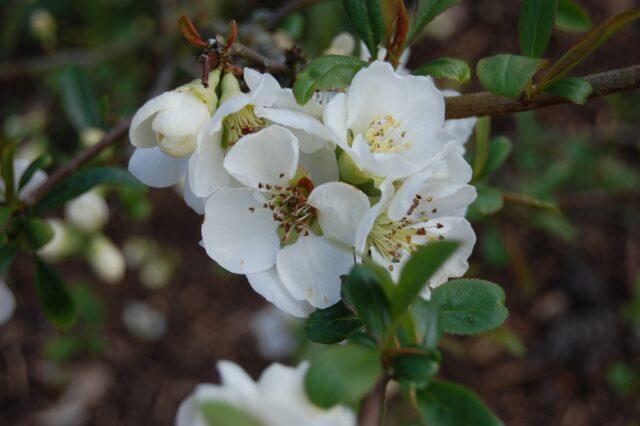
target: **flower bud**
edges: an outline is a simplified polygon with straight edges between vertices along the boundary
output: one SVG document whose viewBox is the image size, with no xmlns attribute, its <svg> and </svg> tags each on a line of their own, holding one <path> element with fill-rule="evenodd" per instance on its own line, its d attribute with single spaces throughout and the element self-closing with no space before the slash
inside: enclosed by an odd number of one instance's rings
<svg viewBox="0 0 640 426">
<path fill-rule="evenodd" d="M 140 273 L 140 280 L 145 287 L 149 289 L 157 289 L 166 286 L 172 278 L 174 270 L 174 263 L 162 256 L 156 256 L 147 260 L 142 267 Z"/>
<path fill-rule="evenodd" d="M 154 242 L 152 240 L 141 237 L 132 237 L 125 242 L 123 246 L 123 252 L 127 265 L 131 268 L 136 268 L 141 266 L 157 249 Z"/>
<path fill-rule="evenodd" d="M 34 10 L 30 17 L 30 29 L 35 38 L 39 40 L 45 48 L 50 48 L 55 45 L 57 36 L 57 24 L 55 19 L 49 11 L 45 9 L 41 8 Z"/>
<path fill-rule="evenodd" d="M 110 240 L 106 237 L 102 235 L 95 238 L 90 242 L 88 252 L 88 260 L 94 272 L 102 281 L 113 284 L 117 283 L 123 279 L 125 271 L 125 263 L 123 255 L 117 246 Z"/>
<path fill-rule="evenodd" d="M 122 319 L 125 325 L 132 334 L 141 340 L 150 341 L 157 340 L 163 336 L 167 328 L 166 317 L 159 311 L 146 303 L 140 302 L 130 302 L 125 307 L 122 314 Z"/>
<path fill-rule="evenodd" d="M 95 145 L 103 138 L 105 134 L 105 130 L 95 127 L 89 127 L 84 129 L 83 129 L 80 135 L 80 140 L 83 146 L 88 147 Z"/>
<path fill-rule="evenodd" d="M 77 248 L 79 246 L 77 237 L 70 231 L 65 223 L 57 219 L 50 219 L 46 221 L 53 231 L 53 236 L 44 247 L 42 247 L 37 253 L 44 259 L 50 261 L 56 261 L 72 254 Z"/>
<path fill-rule="evenodd" d="M 341 32 L 334 37 L 331 41 L 330 46 L 325 50 L 324 55 L 335 55 L 350 56 L 353 54 L 355 47 L 355 38 L 350 34 L 346 32 Z"/>
<path fill-rule="evenodd" d="M 72 225 L 82 231 L 88 233 L 94 233 L 101 230 L 105 225 L 109 218 L 109 209 L 107 204 L 103 197 L 95 190 L 86 193 L 75 199 L 68 202 L 65 206 L 65 216 L 67 221 Z"/>
</svg>

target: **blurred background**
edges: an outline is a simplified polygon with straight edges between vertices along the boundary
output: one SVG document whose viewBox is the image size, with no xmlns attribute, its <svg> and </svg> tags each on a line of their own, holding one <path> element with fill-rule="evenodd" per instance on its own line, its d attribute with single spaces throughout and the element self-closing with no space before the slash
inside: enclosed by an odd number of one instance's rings
<svg viewBox="0 0 640 426">
<path fill-rule="evenodd" d="M 491 279 L 505 288 L 510 316 L 503 327 L 482 338 L 446 338 L 441 347 L 447 356 L 440 375 L 472 387 L 508 425 L 640 425 L 640 91 L 591 100 L 584 106 L 565 105 L 492 119 L 492 135 L 510 138 L 514 149 L 504 166 L 488 177 L 491 185 L 507 193 L 525 194 L 558 204 L 562 214 L 507 202 L 495 213 L 476 207 L 469 214 L 479 237 L 467 276 Z M 275 310 L 251 290 L 243 277 L 230 275 L 215 265 L 198 245 L 201 219 L 182 202 L 180 190 L 117 190 L 104 188 L 78 200 L 52 216 L 57 246 L 47 255 L 69 283 L 78 307 L 78 320 L 70 330 L 57 330 L 46 321 L 36 303 L 32 265 L 28 258 L 17 260 L 5 280 L 17 298 L 16 315 L 0 328 L 0 425 L 105 425 L 172 424 L 177 406 L 197 383 L 216 381 L 215 361 L 226 358 L 242 365 L 254 377 L 273 360 L 293 364 L 319 348 L 304 343 L 303 323 Z M 239 0 L 3 0 L 0 7 L 0 140 L 20 140 L 18 157 L 31 160 L 48 151 L 54 160 L 49 172 L 100 138 L 121 117 L 131 114 L 151 96 L 198 78 L 197 52 L 182 40 L 177 28 L 178 16 L 188 14 L 205 36 L 224 29 L 229 18 L 240 22 L 240 41 L 277 60 L 284 60 L 282 49 L 298 42 L 309 57 L 327 50 L 334 36 L 349 29 L 340 1 L 324 1 L 282 21 L 272 37 L 265 27 L 282 2 Z M 410 53 L 410 69 L 443 55 L 464 59 L 472 66 L 483 56 L 518 51 L 517 24 L 519 1 L 464 0 L 429 25 Z M 640 24 L 635 23 L 612 39 L 574 72 L 579 75 L 640 64 Z M 594 23 L 640 4 L 638 0 L 578 0 Z M 547 57 L 556 58 L 578 40 L 586 22 L 566 22 L 554 34 Z M 95 161 L 125 166 L 132 149 L 124 139 Z M 387 418 L 390 425 L 411 423 L 410 410 L 391 399 Z M 440 84 L 466 92 L 480 90 L 476 78 L 463 87 Z"/>
</svg>

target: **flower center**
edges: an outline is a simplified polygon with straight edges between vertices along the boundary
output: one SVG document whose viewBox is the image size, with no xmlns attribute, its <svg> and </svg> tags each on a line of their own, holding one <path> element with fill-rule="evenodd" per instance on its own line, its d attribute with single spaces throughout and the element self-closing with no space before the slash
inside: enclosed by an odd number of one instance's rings
<svg viewBox="0 0 640 426">
<path fill-rule="evenodd" d="M 401 123 L 393 118 L 391 115 L 388 114 L 383 117 L 376 118 L 369 123 L 369 127 L 364 135 L 365 140 L 369 146 L 370 151 L 374 153 L 396 153 L 408 149 L 411 143 L 404 141 L 405 133 L 400 127 Z"/>
<path fill-rule="evenodd" d="M 239 111 L 228 116 L 224 119 L 222 143 L 225 149 L 232 146 L 242 137 L 248 134 L 253 133 L 263 128 L 265 124 L 265 120 L 256 116 L 252 105 L 247 105 Z"/>
</svg>

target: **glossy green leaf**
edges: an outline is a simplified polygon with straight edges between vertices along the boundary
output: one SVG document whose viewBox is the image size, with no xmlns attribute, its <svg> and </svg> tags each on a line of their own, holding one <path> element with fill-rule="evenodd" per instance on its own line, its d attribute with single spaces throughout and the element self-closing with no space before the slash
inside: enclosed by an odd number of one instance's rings
<svg viewBox="0 0 640 426">
<path fill-rule="evenodd" d="M 340 301 L 332 306 L 324 309 L 317 309 L 310 315 L 306 324 L 306 334 L 309 340 L 319 343 L 328 344 L 333 344 L 345 340 L 348 336 L 362 327 L 362 323 L 354 313 L 352 312 Z"/>
<path fill-rule="evenodd" d="M 412 73 L 415 75 L 421 75 L 430 76 L 438 78 L 446 78 L 454 80 L 460 83 L 466 83 L 470 78 L 470 70 L 468 65 L 463 61 L 459 59 L 444 57 L 428 62 L 417 69 Z"/>
<path fill-rule="evenodd" d="M 249 412 L 240 409 L 230 404 L 220 401 L 208 401 L 200 404 L 200 412 L 207 426 L 266 426 L 265 424 L 252 416 Z"/>
<path fill-rule="evenodd" d="M 368 330 L 379 337 L 385 334 L 390 323 L 390 309 L 388 300 L 377 275 L 365 266 L 356 264 L 345 278 L 342 288 L 343 298 L 348 305 L 352 306 L 359 318 Z"/>
<path fill-rule="evenodd" d="M 414 347 L 403 348 L 406 352 L 393 355 L 391 359 L 391 363 L 395 377 L 398 381 L 416 386 L 423 386 L 436 374 L 439 368 L 439 357 L 432 351 Z"/>
<path fill-rule="evenodd" d="M 589 16 L 584 9 L 583 9 L 573 0 L 559 0 L 558 5 L 558 10 L 556 18 L 556 27 L 562 30 L 572 32 L 583 32 L 589 30 L 592 26 L 592 22 Z"/>
<path fill-rule="evenodd" d="M 476 72 L 481 83 L 485 89 L 494 94 L 510 98 L 518 98 L 530 83 L 531 79 L 546 62 L 543 60 L 508 54 L 499 54 L 494 56 L 481 59 L 477 65 Z"/>
<path fill-rule="evenodd" d="M 578 77 L 563 77 L 552 82 L 542 90 L 546 93 L 561 97 L 569 100 L 574 103 L 582 105 L 584 104 L 593 90 L 592 85 L 585 79 Z"/>
<path fill-rule="evenodd" d="M 521 52 L 525 55 L 534 58 L 542 57 L 550 40 L 551 34 L 554 26 L 557 8 L 557 0 L 524 0 L 520 9 L 519 22 L 519 36 Z"/>
<path fill-rule="evenodd" d="M 404 265 L 402 269 L 399 282 L 393 298 L 393 312 L 396 317 L 404 313 L 407 309 L 416 299 L 429 280 L 433 275 L 455 251 L 461 244 L 455 241 L 437 241 L 422 246 L 415 251 Z"/>
<path fill-rule="evenodd" d="M 412 306 L 412 314 L 417 333 L 420 337 L 420 341 L 423 347 L 430 349 L 435 349 L 442 335 L 442 331 L 440 326 L 439 313 L 439 305 L 431 300 L 418 299 Z"/>
<path fill-rule="evenodd" d="M 384 38 L 385 30 L 385 25 L 382 10 L 381 0 L 343 0 L 343 4 L 346 11 L 358 37 L 364 42 L 372 56 L 375 58 L 378 46 Z"/>
<path fill-rule="evenodd" d="M 63 180 L 52 188 L 34 207 L 34 211 L 41 212 L 58 206 L 68 201 L 81 195 L 96 186 L 101 185 L 106 185 L 129 186 L 142 188 L 142 185 L 130 174 L 126 171 L 115 167 L 92 167 L 80 171 Z"/>
<path fill-rule="evenodd" d="M 482 215 L 489 215 L 495 213 L 503 208 L 503 200 L 501 192 L 494 188 L 484 184 L 478 184 L 476 187 L 477 193 L 477 197 L 473 204 Z"/>
<path fill-rule="evenodd" d="M 417 8 L 414 14 L 411 27 L 407 39 L 407 44 L 409 44 L 419 35 L 423 28 L 437 16 L 453 5 L 457 4 L 461 0 L 418 0 Z"/>
<path fill-rule="evenodd" d="M 24 230 L 31 249 L 35 251 L 45 246 L 53 237 L 54 232 L 50 225 L 45 221 L 39 218 L 28 218 L 24 223 Z"/>
<path fill-rule="evenodd" d="M 485 426 L 497 426 L 503 424 L 486 406 L 475 393 L 455 383 L 444 381 L 435 381 L 417 392 L 418 408 L 423 420 L 430 426 L 458 426 L 462 425 Z"/>
<path fill-rule="evenodd" d="M 46 154 L 40 156 L 30 163 L 30 164 L 21 177 L 19 183 L 19 188 L 22 189 L 31 179 L 36 172 L 36 171 L 41 170 L 48 166 L 51 162 L 51 157 Z"/>
<path fill-rule="evenodd" d="M 8 270 L 12 263 L 17 251 L 17 247 L 12 244 L 5 244 L 0 247 L 0 276 L 3 276 Z"/>
<path fill-rule="evenodd" d="M 366 62 L 354 57 L 337 55 L 326 55 L 311 60 L 307 65 L 297 76 L 293 86 L 293 93 L 298 103 L 302 105 L 306 103 L 312 96 L 315 91 L 320 90 L 333 90 L 343 88 L 348 86 L 357 72 L 362 68 L 366 66 Z"/>
<path fill-rule="evenodd" d="M 35 279 L 36 290 L 41 306 L 45 315 L 50 322 L 60 327 L 66 327 L 72 324 L 75 316 L 75 306 L 72 298 L 62 279 L 55 270 L 38 258 L 36 258 L 36 281 Z"/>
<path fill-rule="evenodd" d="M 68 67 L 60 72 L 58 79 L 58 84 L 61 92 L 63 108 L 69 120 L 75 128 L 79 132 L 89 127 L 100 125 L 101 119 L 98 106 L 99 104 L 89 81 L 89 76 L 83 69 L 76 67 Z"/>
<path fill-rule="evenodd" d="M 323 352 L 312 358 L 311 363 L 304 380 L 304 385 L 307 395 L 312 402 L 322 408 L 327 408 L 340 403 L 348 404 L 356 402 L 365 394 L 371 390 L 382 374 L 382 367 L 379 359 L 379 355 L 375 350 L 362 346 L 350 344 L 343 346 L 335 346 Z"/>
<path fill-rule="evenodd" d="M 506 160 L 509 156 L 512 150 L 512 144 L 509 138 L 502 136 L 497 136 L 490 141 L 487 158 L 485 166 L 484 175 L 488 174 L 498 169 Z"/>
<path fill-rule="evenodd" d="M 496 284 L 488 281 L 476 279 L 460 279 L 450 281 L 434 289 L 432 293 L 432 300 L 439 305 L 440 313 L 439 319 L 443 332 L 451 334 L 464 335 L 471 335 L 485 332 L 494 329 L 503 323 L 508 315 L 508 311 L 504 305 L 505 299 L 504 291 Z"/>
<path fill-rule="evenodd" d="M 544 89 L 551 82 L 565 75 L 616 33 L 640 17 L 640 9 L 636 9 L 621 13 L 610 18 L 586 34 L 583 39 L 567 52 L 545 73 L 540 82 L 540 87 Z"/>
</svg>

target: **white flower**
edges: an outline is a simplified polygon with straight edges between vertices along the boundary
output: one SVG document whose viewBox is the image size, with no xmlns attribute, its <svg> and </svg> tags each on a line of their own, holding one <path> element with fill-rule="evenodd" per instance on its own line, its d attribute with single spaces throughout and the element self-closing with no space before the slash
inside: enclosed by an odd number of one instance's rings
<svg viewBox="0 0 640 426">
<path fill-rule="evenodd" d="M 464 155 L 466 150 L 465 145 L 473 132 L 477 121 L 477 117 L 470 117 L 466 118 L 445 120 L 444 129 L 455 135 L 455 143 Z M 451 97 L 460 95 L 460 93 L 454 90 L 444 89 L 442 93 L 444 97 Z"/>
<path fill-rule="evenodd" d="M 124 276 L 125 272 L 125 262 L 123 254 L 115 244 L 105 236 L 97 236 L 90 243 L 88 251 L 88 260 L 95 274 L 103 281 L 111 284 L 120 282 Z"/>
<path fill-rule="evenodd" d="M 16 304 L 14 295 L 4 282 L 0 278 L 0 325 L 1 325 L 8 321 L 12 316 L 15 310 L 15 306 Z"/>
<path fill-rule="evenodd" d="M 407 64 L 410 56 L 410 48 L 405 48 L 401 54 L 398 61 L 398 65 L 395 72 L 399 75 L 408 75 L 412 72 L 407 68 Z M 368 62 L 372 61 L 372 56 L 367 47 L 365 43 L 361 41 L 360 46 L 360 59 Z M 387 54 L 387 49 L 384 47 L 379 47 L 377 52 L 377 56 L 375 59 L 379 61 L 385 61 Z"/>
<path fill-rule="evenodd" d="M 47 174 L 43 171 L 37 170 L 25 185 L 19 190 L 18 197 L 20 200 L 24 200 L 36 190 L 41 185 L 47 180 Z M 31 163 L 27 160 L 15 158 L 13 162 L 13 169 L 14 191 L 18 191 L 20 180 Z M 0 178 L 0 202 L 5 201 L 5 189 L 6 189 L 4 181 Z"/>
<path fill-rule="evenodd" d="M 442 94 L 428 78 L 420 76 L 401 76 L 395 73 L 391 65 L 380 61 L 376 61 L 356 74 L 347 92 L 337 94 L 327 105 L 324 115 L 324 123 L 333 132 L 336 143 L 349 155 L 358 168 L 373 176 L 398 179 L 411 175 L 422 170 L 425 166 L 454 136 L 443 129 L 444 119 L 444 98 Z"/>
<path fill-rule="evenodd" d="M 65 216 L 67 221 L 72 225 L 82 231 L 89 233 L 93 233 L 101 230 L 106 224 L 109 218 L 109 208 L 105 200 L 97 190 L 92 190 L 68 202 L 65 206 Z"/>
<path fill-rule="evenodd" d="M 38 254 L 45 259 L 51 261 L 57 261 L 71 254 L 78 249 L 79 242 L 76 236 L 74 236 L 65 223 L 58 219 L 46 219 L 54 234 L 47 244 L 38 251 Z"/>
<path fill-rule="evenodd" d="M 342 406 L 336 406 L 327 410 L 317 407 L 310 402 L 305 394 L 303 382 L 309 363 L 302 363 L 296 368 L 288 367 L 275 363 L 268 367 L 262 374 L 256 383 L 237 365 L 228 361 L 221 361 L 216 364 L 221 377 L 222 385 L 208 384 L 198 385 L 193 393 L 182 402 L 176 415 L 176 426 L 206 426 L 207 422 L 202 414 L 202 407 L 209 403 L 220 403 L 227 404 L 244 412 L 264 426 L 356 426 L 356 417 L 351 410 Z"/>
<path fill-rule="evenodd" d="M 149 341 L 159 340 L 165 334 L 167 326 L 167 322 L 163 313 L 148 304 L 141 302 L 130 302 L 124 308 L 122 314 L 122 319 L 124 324 L 132 334 L 142 340 Z"/>
<path fill-rule="evenodd" d="M 294 317 L 286 313 L 272 305 L 268 305 L 259 309 L 256 313 L 252 315 L 250 322 L 250 327 L 256 339 L 256 344 L 258 352 L 263 358 L 272 360 L 283 359 L 292 355 L 301 342 L 296 331 L 304 324 L 303 320 Z"/>
<path fill-rule="evenodd" d="M 346 32 L 341 32 L 333 37 L 331 41 L 330 46 L 324 51 L 323 55 L 334 55 L 351 56 L 354 52 L 356 45 L 356 41 L 354 37 L 350 33 Z M 366 50 L 366 46 L 362 42 L 362 45 Z M 367 55 L 370 56 L 367 49 Z"/>
<path fill-rule="evenodd" d="M 467 207 L 476 197 L 475 187 L 467 184 L 471 178 L 472 171 L 453 142 L 421 172 L 406 179 L 396 191 L 390 179 L 385 180 L 380 187 L 382 194 L 379 202 L 363 215 L 357 229 L 355 249 L 358 255 L 370 254 L 372 259 L 389 270 L 396 281 L 404 264 L 415 249 L 422 245 L 434 240 L 449 240 L 458 241 L 463 244 L 426 284 L 423 295 L 429 296 L 429 287 L 433 288 L 447 281 L 448 278 L 462 276 L 468 268 L 467 260 L 471 253 L 476 240 L 474 232 L 464 215 Z"/>
<path fill-rule="evenodd" d="M 323 112 L 323 106 L 318 103 L 311 102 L 302 108 L 297 104 L 291 90 L 282 88 L 273 76 L 245 68 L 244 79 L 250 90 L 246 93 L 241 92 L 237 81 L 232 74 L 225 74 L 222 84 L 223 94 L 219 108 L 209 122 L 198 135 L 196 150 L 189 163 L 189 185 L 197 197 L 205 198 L 218 188 L 230 186 L 231 178 L 223 166 L 225 156 L 230 148 L 241 138 L 275 123 L 288 128 L 298 138 L 302 152 L 311 154 L 319 150 L 332 148 L 331 137 L 319 119 Z"/>
<path fill-rule="evenodd" d="M 334 151 L 322 149 L 313 154 L 315 158 L 308 170 L 300 158 L 299 142 L 292 132 L 278 125 L 273 125 L 243 138 L 231 148 L 224 161 L 224 168 L 244 187 L 236 188 L 222 188 L 212 194 L 205 205 L 205 220 L 202 226 L 202 235 L 205 248 L 210 257 L 230 272 L 246 274 L 254 290 L 281 309 L 295 316 L 307 316 L 312 307 L 329 307 L 340 299 L 340 275 L 347 273 L 354 263 L 351 247 L 353 240 L 345 245 L 337 234 L 336 238 L 321 237 L 314 225 L 317 219 L 322 227 L 324 222 L 349 220 L 349 214 L 336 214 L 330 209 L 332 195 L 344 192 L 336 189 L 345 187 L 352 192 L 359 192 L 346 184 L 337 182 L 337 164 Z M 363 193 L 361 210 L 366 210 L 370 204 Z M 315 207 L 308 201 L 314 198 L 325 200 Z M 333 228 L 348 227 L 338 222 Z M 325 170 L 334 170 L 329 175 Z"/>
</svg>

